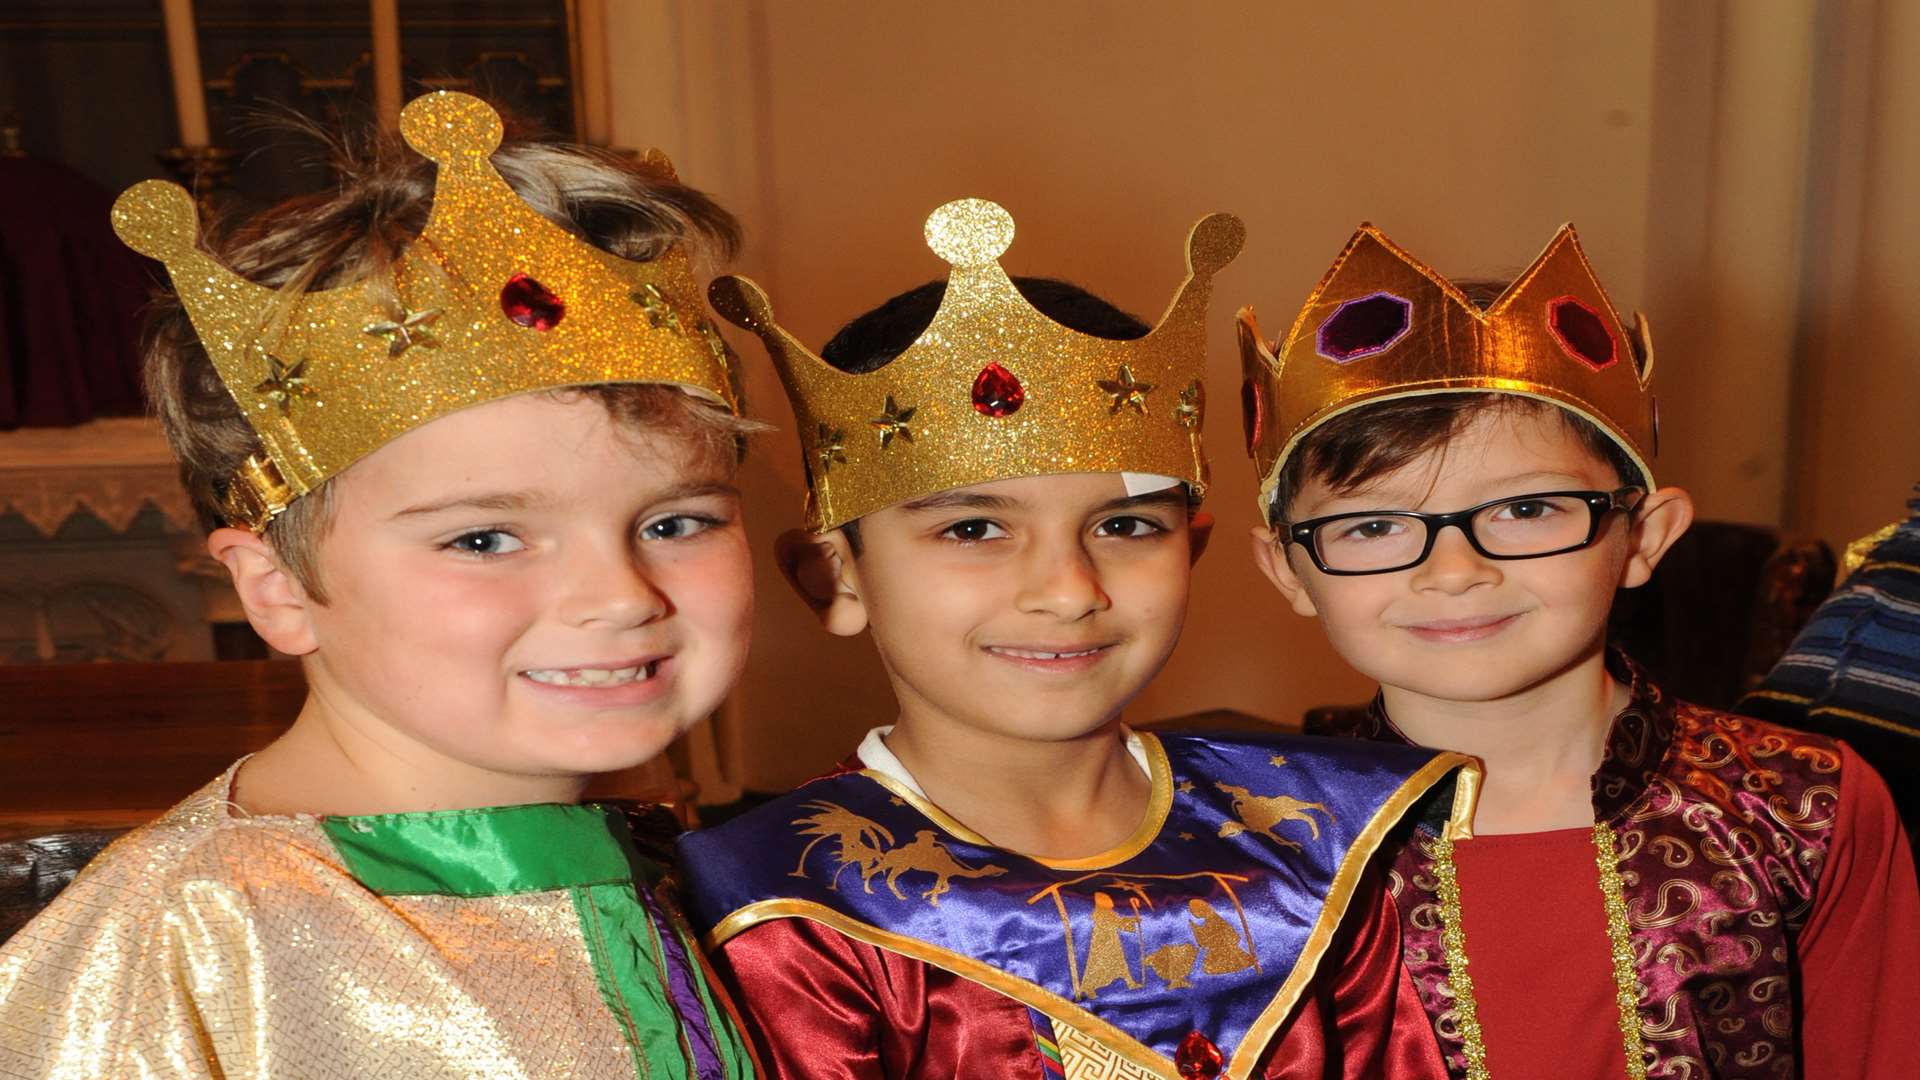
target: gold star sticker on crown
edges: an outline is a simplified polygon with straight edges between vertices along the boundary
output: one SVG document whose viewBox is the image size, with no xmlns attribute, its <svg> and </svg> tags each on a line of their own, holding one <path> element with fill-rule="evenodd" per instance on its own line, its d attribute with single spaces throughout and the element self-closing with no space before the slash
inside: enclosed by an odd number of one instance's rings
<svg viewBox="0 0 1920 1080">
<path fill-rule="evenodd" d="M 828 473 L 834 463 L 846 464 L 847 460 L 845 453 L 845 433 L 843 429 L 832 428 L 822 422 L 818 427 L 816 442 L 816 456 L 822 475 Z"/>
<path fill-rule="evenodd" d="M 1276 767 L 1283 767 L 1287 764 L 1287 760 L 1285 756 L 1276 754 L 1270 760 L 1270 764 Z"/>
<path fill-rule="evenodd" d="M 1194 790 L 1195 786 L 1191 780 L 1183 780 L 1177 785 L 1176 790 L 1181 794 L 1189 794 Z"/>
<path fill-rule="evenodd" d="M 1128 364 L 1122 362 L 1114 378 L 1099 380 L 1098 387 L 1110 396 L 1109 414 L 1116 414 L 1124 407 L 1130 407 L 1144 416 L 1146 409 L 1146 395 L 1154 389 L 1154 385 L 1137 381 Z"/>
<path fill-rule="evenodd" d="M 1202 384 L 1196 379 L 1181 392 L 1178 405 L 1174 408 L 1174 416 L 1181 425 L 1191 430 L 1199 426 L 1203 417 L 1204 401 L 1204 392 Z"/>
<path fill-rule="evenodd" d="M 668 327 L 677 333 L 685 334 L 684 329 L 677 313 L 659 288 L 650 282 L 630 294 L 632 300 L 642 307 L 652 328 Z"/>
<path fill-rule="evenodd" d="M 903 408 L 897 406 L 894 396 L 886 395 L 884 405 L 883 414 L 869 421 L 870 425 L 878 431 L 881 449 L 887 449 L 897 435 L 903 442 L 911 443 L 913 439 L 909 424 L 917 408 L 911 406 Z"/>
<path fill-rule="evenodd" d="M 255 392 L 264 395 L 279 408 L 283 415 L 290 415 L 292 399 L 297 396 L 304 396 L 313 393 L 304 377 L 308 362 L 305 357 L 290 366 L 273 354 L 264 354 L 269 366 L 269 376 L 255 387 Z"/>
<path fill-rule="evenodd" d="M 713 324 L 709 321 L 703 320 L 700 329 L 701 335 L 712 355 L 721 363 L 725 365 L 731 364 L 724 339 Z"/>
<path fill-rule="evenodd" d="M 429 327 L 443 312 L 438 308 L 414 312 L 399 303 L 399 318 L 395 320 L 383 320 L 370 323 L 362 329 L 365 334 L 387 338 L 389 357 L 398 357 L 415 345 L 437 348 L 440 342 L 431 335 Z"/>
</svg>

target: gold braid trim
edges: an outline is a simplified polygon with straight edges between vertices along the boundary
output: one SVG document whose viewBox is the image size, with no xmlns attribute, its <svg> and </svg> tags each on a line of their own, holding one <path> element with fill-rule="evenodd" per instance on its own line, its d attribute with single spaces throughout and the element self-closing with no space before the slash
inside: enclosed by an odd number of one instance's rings
<svg viewBox="0 0 1920 1080">
<path fill-rule="evenodd" d="M 1449 982 L 1454 996 L 1457 1024 L 1466 1059 L 1468 1080 L 1488 1080 L 1490 1075 L 1485 1062 L 1486 1052 L 1477 1015 L 1477 1005 L 1465 947 L 1465 936 L 1462 924 L 1460 896 L 1453 856 L 1453 840 L 1442 835 L 1433 845 L 1433 861 L 1443 930 L 1442 937 Z"/>
<path fill-rule="evenodd" d="M 1608 824 L 1596 822 L 1592 835 L 1607 918 L 1607 926 L 1627 1075 L 1633 1080 L 1646 1080 L 1647 1070 L 1638 1012 L 1639 987 L 1634 968 L 1630 928 L 1618 864 L 1616 835 Z M 1432 852 L 1442 924 L 1442 941 L 1469 1080 L 1490 1080 L 1486 1054 L 1468 962 L 1452 840 L 1443 836 L 1434 841 Z"/>
<path fill-rule="evenodd" d="M 1615 999 L 1619 1012 L 1618 1022 L 1622 1035 L 1628 1077 L 1632 1080 L 1645 1080 L 1647 1070 L 1638 1012 L 1639 987 L 1635 972 L 1629 921 L 1618 864 L 1616 835 L 1606 822 L 1596 822 L 1592 833 L 1601 890 L 1604 896 L 1611 956 L 1616 987 Z"/>
</svg>

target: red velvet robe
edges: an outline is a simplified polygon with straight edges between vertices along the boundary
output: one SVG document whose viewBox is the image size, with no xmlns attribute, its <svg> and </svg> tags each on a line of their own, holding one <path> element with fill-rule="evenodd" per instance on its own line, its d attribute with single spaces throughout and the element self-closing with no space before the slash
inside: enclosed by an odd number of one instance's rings
<svg viewBox="0 0 1920 1080">
<path fill-rule="evenodd" d="M 721 944 L 714 964 L 739 1006 L 771 1077 L 848 1080 L 950 1080 L 956 1076 L 1040 1080 L 1051 1077 L 1026 1005 L 942 969 L 853 940 L 810 920 L 789 918 L 758 924 Z M 1272 1080 L 1393 1077 L 1420 1080 L 1447 1075 L 1421 1003 L 1402 965 L 1399 923 L 1378 876 L 1368 877 L 1309 991 L 1262 1061 L 1260 1076 Z"/>
<path fill-rule="evenodd" d="M 1920 1075 L 1906 1031 L 1920 1012 L 1920 895 L 1907 838 L 1884 781 L 1843 743 L 1670 700 L 1618 658 L 1615 673 L 1632 683 L 1635 703 L 1616 720 L 1594 785 L 1596 817 L 1612 824 L 1627 854 L 1620 862 L 1641 996 L 1640 1023 L 1652 1077 L 1894 1080 Z M 1480 837 L 1454 844 L 1464 930 L 1489 1071 L 1494 1078 L 1546 1076 L 1611 1080 L 1626 1075 L 1605 917 L 1589 830 Z M 1408 962 L 1455 1076 L 1465 1075 L 1424 841 L 1418 833 L 1394 861 L 1393 883 L 1403 919 Z M 1377 704 L 1362 735 L 1404 741 Z"/>
</svg>

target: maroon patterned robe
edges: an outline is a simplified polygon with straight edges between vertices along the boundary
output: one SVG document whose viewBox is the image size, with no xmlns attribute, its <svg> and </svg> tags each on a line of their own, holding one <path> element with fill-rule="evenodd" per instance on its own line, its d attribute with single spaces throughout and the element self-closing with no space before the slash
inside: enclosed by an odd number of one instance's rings
<svg viewBox="0 0 1920 1080">
<path fill-rule="evenodd" d="M 1837 741 L 1668 699 L 1624 658 L 1615 656 L 1609 667 L 1632 688 L 1633 703 L 1615 719 L 1592 787 L 1596 819 L 1610 823 L 1618 837 L 1639 994 L 1640 1027 L 1650 1077 L 1755 1078 L 1905 1076 L 1913 1061 L 1902 1048 L 1920 1000 L 1920 911 L 1911 859 L 1883 781 Z M 1454 1076 L 1466 1073 L 1443 947 L 1430 847 L 1435 833 L 1422 824 L 1398 852 L 1389 882 L 1400 907 L 1406 962 Z M 1590 976 L 1611 991 L 1605 924 L 1566 926 L 1567 935 L 1593 935 L 1600 959 Z M 1495 1077 L 1536 1075 L 1537 1061 L 1515 1062 L 1487 1035 L 1489 1069 Z M 1406 742 L 1376 699 L 1357 735 Z M 1616 1075 L 1622 1059 L 1614 1048 L 1611 1066 L 1560 1059 L 1551 1072 L 1561 1076 Z M 1483 985 L 1475 981 L 1484 1018 L 1490 995 L 1534 992 L 1525 987 Z M 1809 922 L 1819 923 L 1821 956 L 1806 955 Z M 1578 1020 L 1614 1030 L 1615 1016 L 1605 1010 Z M 1499 947 L 1468 933 L 1467 957 Z M 1528 868 L 1515 866 L 1508 889 L 1525 890 Z M 1866 821 L 1867 843 L 1847 834 L 1851 821 Z M 1471 927 L 1474 895 L 1463 886 L 1462 906 Z M 1803 1005 L 1819 1002 L 1817 1026 Z M 1542 986 L 1566 973 L 1542 973 Z"/>
</svg>

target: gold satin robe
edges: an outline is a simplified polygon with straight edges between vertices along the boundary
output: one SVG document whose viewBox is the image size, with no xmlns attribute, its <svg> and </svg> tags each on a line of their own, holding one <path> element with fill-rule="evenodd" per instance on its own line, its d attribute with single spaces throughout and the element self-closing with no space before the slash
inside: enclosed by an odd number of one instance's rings
<svg viewBox="0 0 1920 1080">
<path fill-rule="evenodd" d="M 355 818 L 242 815 L 230 802 L 231 771 L 101 853 L 51 905 L 0 949 L 0 1077 L 92 1080 L 111 1077 L 346 1078 L 750 1077 L 754 1072 L 728 1007 L 713 989 L 670 901 L 656 891 L 661 871 L 636 852 L 624 815 L 610 807 L 549 805 Z"/>
</svg>

